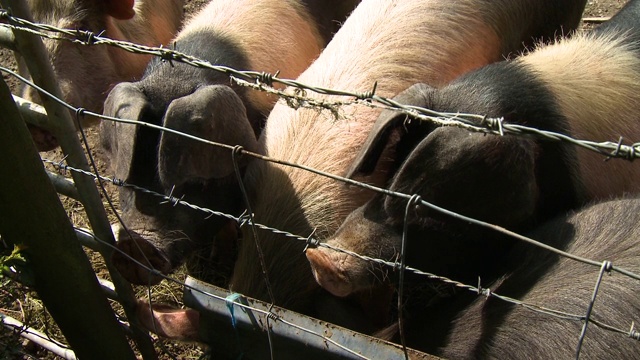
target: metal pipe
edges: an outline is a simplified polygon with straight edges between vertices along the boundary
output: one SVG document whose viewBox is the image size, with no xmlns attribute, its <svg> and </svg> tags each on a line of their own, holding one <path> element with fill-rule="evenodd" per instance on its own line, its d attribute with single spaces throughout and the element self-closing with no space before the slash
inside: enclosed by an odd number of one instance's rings
<svg viewBox="0 0 640 360">
<path fill-rule="evenodd" d="M 203 282 L 188 276 L 185 282 L 184 298 L 185 305 L 201 312 L 199 333 L 204 341 L 214 349 L 219 356 L 231 358 L 243 357 L 260 359 L 269 358 L 270 351 L 267 331 L 271 332 L 274 346 L 274 354 L 277 359 L 291 360 L 303 358 L 307 360 L 344 359 L 404 359 L 404 352 L 401 346 L 368 336 L 279 307 L 254 299 L 242 296 L 236 297 L 225 290 Z M 411 359 L 418 360 L 437 360 L 437 357 L 411 349 L 407 349 Z"/>
<path fill-rule="evenodd" d="M 13 33 L 9 28 L 4 26 L 0 26 L 0 46 L 12 50 L 16 50 L 15 45 L 15 38 Z"/>
<path fill-rule="evenodd" d="M 50 122 L 46 112 L 45 108 L 40 105 L 34 103 L 13 94 L 13 98 L 25 122 L 45 129 L 50 131 Z"/>
<path fill-rule="evenodd" d="M 61 194 L 80 201 L 80 196 L 76 187 L 73 181 L 65 177 L 55 173 L 47 171 L 47 175 L 55 187 L 57 192 Z"/>
<path fill-rule="evenodd" d="M 77 358 L 74 352 L 70 349 L 61 346 L 56 342 L 52 341 L 49 336 L 30 327 L 25 326 L 23 323 L 15 319 L 0 313 L 0 319 L 3 325 L 8 328 L 19 331 L 19 335 L 31 341 L 58 356 L 64 359 L 72 360 L 76 360 Z"/>
</svg>

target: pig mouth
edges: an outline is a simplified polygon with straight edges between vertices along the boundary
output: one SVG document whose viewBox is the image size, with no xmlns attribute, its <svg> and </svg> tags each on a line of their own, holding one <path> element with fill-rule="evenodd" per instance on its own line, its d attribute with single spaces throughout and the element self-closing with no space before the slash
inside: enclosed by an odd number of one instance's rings
<svg viewBox="0 0 640 360">
<path fill-rule="evenodd" d="M 129 282 L 136 285 L 157 285 L 164 279 L 164 275 L 168 275 L 172 270 L 172 265 L 167 255 L 147 240 L 135 234 L 132 237 L 119 240 L 116 245 L 118 251 L 114 252 L 112 258 L 112 262 L 120 274 Z"/>
<path fill-rule="evenodd" d="M 313 274 L 318 284 L 335 296 L 341 297 L 345 297 L 353 293 L 357 289 L 348 271 L 349 263 L 348 255 L 335 253 L 335 257 L 330 255 L 322 249 L 308 249 L 305 254 L 311 265 Z"/>
<path fill-rule="evenodd" d="M 199 314 L 196 310 L 175 308 L 169 305 L 161 304 L 151 304 L 144 300 L 138 300 L 136 307 L 136 318 L 143 327 L 161 337 L 174 340 L 183 341 L 193 341 L 197 342 L 201 341 L 198 334 L 199 322 Z"/>
</svg>

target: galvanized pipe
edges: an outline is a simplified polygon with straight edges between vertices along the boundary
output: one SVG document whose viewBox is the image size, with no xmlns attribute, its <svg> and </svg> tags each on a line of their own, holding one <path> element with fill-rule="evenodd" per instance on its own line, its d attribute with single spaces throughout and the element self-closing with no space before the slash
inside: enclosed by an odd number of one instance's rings
<svg viewBox="0 0 640 360">
<path fill-rule="evenodd" d="M 50 340 L 49 336 L 30 327 L 25 326 L 23 323 L 13 318 L 0 313 L 0 320 L 4 326 L 10 329 L 18 329 L 20 332 L 20 336 L 31 341 L 36 344 L 58 356 L 64 359 L 71 360 L 76 360 L 77 358 L 75 354 L 71 349 L 65 348 Z"/>
<path fill-rule="evenodd" d="M 47 175 L 55 187 L 57 192 L 63 195 L 67 196 L 76 200 L 80 200 L 81 198 L 75 186 L 74 182 L 65 177 L 55 173 L 47 171 Z"/>
<path fill-rule="evenodd" d="M 15 45 L 15 38 L 13 33 L 9 28 L 5 27 L 0 27 L 0 46 L 12 50 L 16 50 Z"/>
<path fill-rule="evenodd" d="M 46 112 L 45 108 L 40 105 L 34 103 L 13 94 L 13 98 L 25 122 L 45 129 L 50 130 L 50 122 Z"/>
</svg>

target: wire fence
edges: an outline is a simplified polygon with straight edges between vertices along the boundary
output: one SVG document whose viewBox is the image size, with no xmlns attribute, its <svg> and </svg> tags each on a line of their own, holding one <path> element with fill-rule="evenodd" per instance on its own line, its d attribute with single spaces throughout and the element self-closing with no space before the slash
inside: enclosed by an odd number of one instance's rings
<svg viewBox="0 0 640 360">
<path fill-rule="evenodd" d="M 640 156 L 640 143 L 623 144 L 623 139 L 600 142 L 573 138 L 567 135 L 504 122 L 502 118 L 490 118 L 476 114 L 442 113 L 415 106 L 407 106 L 375 94 L 376 85 L 372 83 L 372 91 L 365 93 L 358 93 L 337 89 L 320 88 L 288 79 L 281 79 L 277 75 L 252 71 L 241 71 L 227 67 L 214 65 L 172 49 L 149 47 L 110 39 L 90 32 L 79 30 L 60 29 L 49 25 L 35 24 L 13 16 L 7 10 L 0 10 L 0 18 L 8 23 L 1 26 L 34 33 L 39 36 L 91 46 L 114 46 L 133 53 L 153 55 L 170 62 L 174 61 L 227 74 L 232 81 L 240 85 L 275 94 L 286 101 L 293 108 L 305 107 L 327 109 L 336 113 L 342 105 L 356 104 L 394 110 L 411 118 L 434 123 L 443 126 L 456 126 L 472 131 L 496 134 L 502 136 L 507 134 L 532 136 L 549 140 L 567 142 L 603 155 L 608 158 L 621 158 L 631 161 Z M 301 165 L 250 152 L 241 148 L 213 142 L 156 125 L 128 119 L 121 119 L 105 116 L 74 107 L 48 93 L 43 88 L 39 91 L 75 112 L 77 117 L 88 115 L 95 116 L 105 120 L 137 125 L 171 133 L 258 159 L 300 169 L 352 185 L 407 200 L 407 206 L 419 204 L 452 217 L 500 232 L 520 241 L 526 242 L 579 262 L 600 268 L 594 287 L 593 298 L 583 315 L 568 313 L 537 304 L 528 304 L 516 299 L 502 296 L 480 285 L 473 286 L 406 266 L 403 261 L 390 261 L 368 257 L 323 243 L 313 237 L 294 234 L 262 224 L 254 223 L 250 214 L 234 216 L 191 204 L 180 198 L 155 192 L 126 182 L 122 179 L 100 175 L 95 167 L 93 172 L 67 166 L 63 160 L 42 159 L 63 173 L 71 171 L 122 187 L 126 187 L 158 197 L 158 203 L 169 203 L 175 206 L 184 206 L 200 212 L 206 217 L 213 215 L 237 221 L 241 227 L 248 225 L 282 235 L 294 241 L 304 242 L 307 246 L 325 247 L 365 261 L 408 272 L 476 293 L 480 296 L 491 297 L 543 314 L 565 320 L 583 322 L 583 328 L 576 351 L 579 355 L 588 323 L 639 341 L 640 333 L 635 329 L 633 321 L 626 330 L 590 317 L 604 272 L 614 271 L 640 281 L 640 275 L 617 266 L 608 261 L 593 260 L 573 255 L 500 227 L 458 214 L 425 201 L 412 194 L 404 194 L 377 187 Z M 127 253 L 123 255 L 152 274 L 187 287 L 184 282 L 164 275 L 158 271 L 132 258 Z M 343 101 L 323 101 L 308 96 L 308 92 L 344 97 Z M 322 334 L 312 334 L 358 356 L 358 353 Z M 31 86 L 38 87 L 7 68 L 0 67 L 1 71 L 12 75 Z M 266 313 L 273 321 L 283 321 L 273 313 Z M 289 86 L 284 90 L 275 89 L 274 83 Z M 290 322 L 288 325 L 302 331 L 308 331 Z M 207 294 L 220 301 L 230 301 L 211 294 Z M 246 305 L 236 301 L 233 306 L 246 307 Z M 93 236 L 106 246 L 114 246 Z M 405 225 L 403 239 L 408 234 Z M 252 307 L 251 311 L 264 312 Z"/>
</svg>

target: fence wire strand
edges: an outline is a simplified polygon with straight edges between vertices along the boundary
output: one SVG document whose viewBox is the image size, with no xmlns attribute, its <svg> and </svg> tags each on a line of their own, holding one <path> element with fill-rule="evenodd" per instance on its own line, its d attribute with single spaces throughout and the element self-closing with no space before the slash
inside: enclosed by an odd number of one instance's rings
<svg viewBox="0 0 640 360">
<path fill-rule="evenodd" d="M 567 142 L 604 155 L 610 158 L 620 158 L 632 161 L 640 156 L 640 143 L 636 142 L 626 145 L 621 138 L 615 141 L 605 141 L 579 140 L 565 134 L 538 129 L 521 125 L 505 123 L 503 118 L 492 118 L 476 114 L 437 112 L 423 107 L 404 105 L 393 100 L 375 94 L 376 84 L 372 84 L 372 91 L 361 93 L 315 86 L 288 79 L 280 78 L 270 73 L 253 71 L 241 71 L 226 66 L 214 65 L 201 59 L 180 52 L 176 50 L 162 47 L 151 47 L 119 40 L 115 40 L 84 30 L 63 29 L 51 25 L 34 23 L 11 15 L 6 9 L 0 9 L 0 18 L 9 23 L 0 25 L 21 31 L 27 31 L 51 39 L 69 41 L 87 46 L 102 45 L 113 46 L 133 53 L 156 56 L 166 61 L 176 61 L 200 68 L 204 68 L 226 74 L 236 83 L 276 94 L 287 101 L 292 107 L 308 107 L 330 109 L 335 109 L 348 104 L 358 104 L 393 110 L 419 120 L 431 122 L 443 126 L 457 126 L 472 131 L 502 135 L 508 134 L 519 135 L 530 135 L 550 140 Z M 350 100 L 333 102 L 316 99 L 307 96 L 307 91 L 319 94 L 345 97 Z M 274 82 L 295 89 L 290 92 L 279 90 L 273 87 Z"/>
<path fill-rule="evenodd" d="M 485 287 L 464 284 L 454 280 L 410 267 L 405 265 L 405 271 L 426 277 L 430 280 L 436 280 L 460 289 L 466 290 L 488 298 L 493 297 L 512 304 L 524 307 L 529 310 L 566 320 L 579 321 L 588 321 L 600 328 L 622 334 L 640 341 L 640 337 L 632 325 L 630 330 L 624 330 L 591 318 L 587 319 L 586 315 L 572 314 L 539 305 L 526 303 L 516 299 L 498 294 Z M 240 222 L 245 220 L 243 216 L 238 217 L 193 205 L 181 199 L 171 199 L 165 195 L 127 183 L 121 180 L 107 177 L 100 177 L 101 180 L 112 182 L 114 185 L 128 187 L 160 198 L 166 201 L 174 201 L 178 204 L 213 215 L 221 216 Z M 338 252 L 344 253 L 362 260 L 396 268 L 402 264 L 365 256 L 324 243 L 318 243 L 318 245 Z M 115 250 L 155 276 L 159 276 L 187 287 L 183 282 L 169 277 L 161 273 L 156 269 L 149 267 L 133 258 L 129 255 L 114 247 Z M 91 177 L 98 178 L 93 173 L 62 164 L 58 161 L 43 159 L 43 161 L 63 171 L 75 171 Z M 274 232 L 296 240 L 307 242 L 308 238 L 296 235 L 266 226 L 255 222 L 255 227 L 265 230 Z M 618 271 L 625 275 L 623 270 L 610 265 L 610 271 Z M 588 261 L 588 266 L 596 263 L 602 266 L 602 262 Z M 565 253 L 560 250 L 556 249 L 558 253 Z M 535 239 L 530 241 L 536 243 Z M 639 280 L 640 277 L 633 277 Z M 217 299 L 221 297 L 213 296 Z M 112 245 L 104 244 L 111 247 Z"/>
<path fill-rule="evenodd" d="M 11 29 L 30 32 L 46 38 L 71 42 L 89 46 L 101 45 L 114 46 L 129 52 L 156 56 L 165 61 L 174 61 L 227 74 L 236 84 L 275 94 L 286 101 L 289 106 L 326 109 L 336 114 L 342 106 L 357 104 L 396 111 L 418 121 L 428 121 L 441 126 L 457 126 L 471 131 L 503 135 L 532 136 L 549 140 L 566 142 L 601 154 L 608 158 L 619 158 L 632 161 L 640 156 L 640 143 L 623 144 L 624 139 L 620 138 L 616 141 L 603 141 L 581 140 L 562 134 L 505 122 L 503 118 L 491 118 L 475 114 L 437 112 L 421 107 L 404 105 L 390 99 L 376 95 L 376 84 L 372 84 L 372 90 L 364 93 L 318 87 L 288 79 L 279 78 L 277 74 L 252 71 L 241 71 L 224 66 L 215 65 L 172 49 L 161 47 L 150 47 L 112 39 L 83 30 L 61 29 L 50 25 L 33 23 L 13 16 L 6 10 L 0 8 L 0 19 L 8 22 L 0 25 Z M 615 271 L 640 281 L 640 275 L 613 265 L 576 256 L 554 248 L 500 227 L 460 215 L 427 202 L 414 195 L 397 193 L 301 165 L 250 152 L 240 148 L 210 141 L 152 124 L 132 120 L 109 117 L 72 106 L 44 91 L 9 69 L 0 66 L 0 71 L 5 72 L 38 89 L 43 93 L 76 113 L 77 117 L 91 115 L 106 120 L 152 128 L 230 150 L 236 167 L 236 156 L 240 154 L 279 164 L 298 168 L 312 173 L 388 195 L 406 199 L 408 203 L 407 210 L 413 204 L 418 203 L 437 211 L 484 227 L 488 227 L 519 240 L 544 248 L 561 256 L 593 266 L 601 266 L 601 271 L 586 315 L 572 314 L 538 305 L 525 303 L 513 298 L 503 296 L 482 287 L 463 284 L 453 280 L 406 266 L 403 251 L 399 263 L 369 257 L 322 243 L 311 234 L 305 237 L 254 222 L 248 201 L 247 206 L 248 212 L 238 217 L 191 204 L 174 196 L 172 192 L 167 196 L 126 182 L 122 179 L 104 177 L 97 173 L 97 168 L 92 172 L 76 169 L 64 164 L 64 160 L 58 161 L 43 159 L 45 163 L 51 164 L 61 172 L 72 171 L 93 177 L 99 181 L 106 181 L 120 187 L 127 187 L 159 198 L 159 202 L 185 206 L 203 213 L 206 217 L 219 216 L 236 221 L 241 226 L 249 223 L 252 228 L 268 231 L 299 241 L 304 241 L 307 246 L 325 247 L 368 262 L 401 269 L 401 276 L 406 271 L 462 289 L 474 292 L 479 296 L 492 297 L 540 313 L 567 320 L 584 322 L 576 354 L 578 358 L 587 325 L 590 323 L 603 329 L 625 335 L 639 341 L 640 335 L 633 322 L 627 331 L 594 319 L 590 316 L 606 264 L 606 271 Z M 320 337 L 324 340 L 356 356 L 362 356 L 329 338 L 284 320 L 272 312 L 259 309 L 234 301 L 234 305 L 260 313 L 273 320 Z M 105 246 L 109 246 L 149 272 L 150 276 L 159 276 L 221 301 L 228 301 L 220 296 L 202 291 L 163 274 L 149 266 L 145 265 L 108 243 L 90 235 Z M 340 101 L 329 101 L 308 96 L 308 91 L 317 94 L 345 97 Z M 288 89 L 282 90 L 275 88 L 274 84 L 286 85 Z"/>
<path fill-rule="evenodd" d="M 82 109 L 76 108 L 56 97 L 9 69 L 0 66 L 0 70 L 10 74 L 41 91 L 46 95 L 59 102 L 74 112 L 80 112 L 86 115 L 99 117 L 105 120 L 142 126 L 170 133 L 213 146 L 217 146 L 262 160 L 287 166 L 293 167 L 335 180 L 387 195 L 410 200 L 412 195 L 400 193 L 322 171 L 306 166 L 265 156 L 229 145 L 211 141 L 161 126 L 150 123 L 106 116 Z M 557 254 L 589 265 L 600 266 L 600 262 L 570 254 L 509 230 L 505 228 L 459 214 L 423 200 L 419 200 L 421 204 L 443 214 L 487 228 L 491 229 L 525 242 L 544 248 Z M 310 241 L 307 238 L 292 234 L 281 230 L 271 228 L 260 224 L 259 228 L 300 240 Z M 191 208 L 232 219 L 237 219 L 236 217 L 189 204 Z M 614 266 L 613 271 L 617 271 L 640 281 L 640 275 Z M 176 198 L 171 195 L 165 199 L 172 204 L 185 203 L 182 199 Z M 125 180 L 115 178 L 111 179 L 98 176 L 98 178 L 111 181 L 117 186 Z M 369 261 L 380 262 L 384 265 L 394 264 L 383 260 L 364 257 Z M 60 161 L 56 164 L 64 170 L 71 168 Z M 150 191 L 128 183 L 133 189 L 145 192 Z M 74 169 L 87 175 L 95 175 L 90 172 Z M 347 250 L 340 250 L 351 255 L 360 256 Z"/>
</svg>

